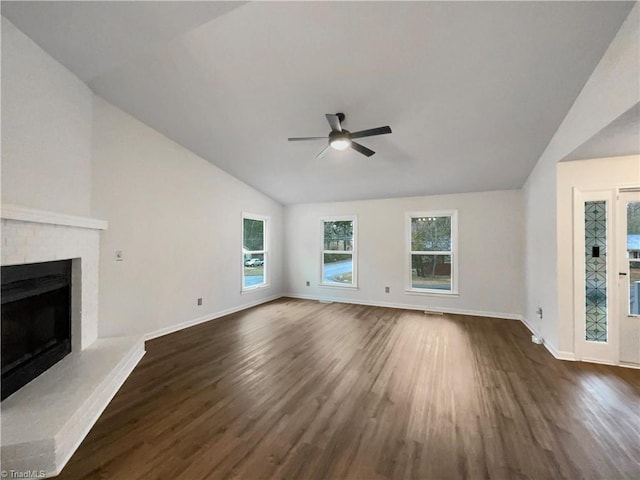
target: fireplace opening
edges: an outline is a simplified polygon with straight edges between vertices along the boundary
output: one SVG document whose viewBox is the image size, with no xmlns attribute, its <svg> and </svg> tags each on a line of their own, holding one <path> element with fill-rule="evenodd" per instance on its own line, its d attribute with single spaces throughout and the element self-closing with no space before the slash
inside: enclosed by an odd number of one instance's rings
<svg viewBox="0 0 640 480">
<path fill-rule="evenodd" d="M 3 400 L 55 364 L 71 352 L 71 260 L 60 261 L 1 267 L 1 399 Z"/>
</svg>

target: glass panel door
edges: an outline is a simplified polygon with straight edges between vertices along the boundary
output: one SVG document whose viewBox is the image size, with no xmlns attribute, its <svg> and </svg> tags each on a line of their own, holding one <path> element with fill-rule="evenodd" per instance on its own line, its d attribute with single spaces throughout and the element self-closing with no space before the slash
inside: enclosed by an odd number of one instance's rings
<svg viewBox="0 0 640 480">
<path fill-rule="evenodd" d="M 622 283 L 627 283 L 627 312 L 631 315 L 640 315 L 640 202 L 636 201 L 624 202 L 626 205 L 626 249 L 627 271 L 622 273 L 626 273 L 627 281 Z M 623 279 L 626 276 L 622 275 Z"/>
<path fill-rule="evenodd" d="M 618 248 L 617 252 L 618 262 L 617 277 L 618 281 L 619 313 L 620 337 L 619 359 L 621 363 L 639 366 L 640 362 L 640 192 L 620 192 L 618 202 Z"/>
</svg>

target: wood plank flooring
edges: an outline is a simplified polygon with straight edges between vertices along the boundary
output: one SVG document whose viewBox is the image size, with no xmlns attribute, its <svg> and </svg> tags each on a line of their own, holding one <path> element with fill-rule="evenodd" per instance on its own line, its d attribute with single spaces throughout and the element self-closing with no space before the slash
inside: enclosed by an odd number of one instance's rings
<svg viewBox="0 0 640 480">
<path fill-rule="evenodd" d="M 282 299 L 148 342 L 147 353 L 67 465 L 58 479 L 188 479 L 481 479 L 637 479 L 640 475 L 640 371 L 636 370 L 555 360 L 543 347 L 529 342 L 529 332 L 518 321 L 448 315 L 431 317 L 420 312 L 343 304 L 322 304 L 305 300 Z"/>
</svg>

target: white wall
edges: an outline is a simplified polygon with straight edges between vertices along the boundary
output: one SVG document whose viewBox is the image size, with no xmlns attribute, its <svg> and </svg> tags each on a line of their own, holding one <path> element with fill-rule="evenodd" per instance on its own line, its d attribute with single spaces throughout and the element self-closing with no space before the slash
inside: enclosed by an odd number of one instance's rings
<svg viewBox="0 0 640 480">
<path fill-rule="evenodd" d="M 581 191 L 612 190 L 626 186 L 640 186 L 640 156 L 629 156 L 558 163 L 558 194 L 558 294 L 559 300 L 558 309 L 559 319 L 574 319 L 577 323 L 583 320 L 575 318 L 573 297 L 574 289 L 574 269 L 573 260 L 574 256 L 573 233 L 573 191 L 574 187 Z M 620 357 L 622 361 L 640 363 L 640 343 L 637 342 L 640 319 L 632 319 L 624 318 L 620 326 Z M 574 322 L 560 322 L 562 337 L 573 337 L 574 330 L 567 331 L 574 328 Z M 610 311 L 617 312 L 617 291 L 609 294 L 610 302 L 614 307 Z M 611 275 L 616 275 L 616 269 Z M 614 220 L 611 215 L 610 221 Z"/>
<path fill-rule="evenodd" d="M 91 196 L 91 109 L 92 93 L 85 84 L 41 49 L 7 20 L 2 18 L 2 202 L 86 217 L 90 214 Z"/>
<path fill-rule="evenodd" d="M 92 154 L 93 170 L 93 216 L 109 221 L 109 229 L 101 234 L 100 309 L 100 336 L 153 332 L 172 329 L 181 324 L 243 307 L 280 294 L 282 290 L 282 206 L 214 166 L 103 100 L 95 96 L 93 115 Z M 243 211 L 271 217 L 271 257 L 270 286 L 250 293 L 241 294 L 241 263 L 242 257 L 241 216 Z M 123 251 L 124 261 L 115 261 L 115 250 Z M 204 298 L 202 307 L 195 304 L 198 297 Z"/>
<path fill-rule="evenodd" d="M 99 316 L 98 335 L 103 336 L 147 333 L 173 329 L 193 320 L 210 318 L 226 311 L 236 310 L 280 294 L 282 290 L 282 206 L 273 201 L 92 94 L 87 86 L 10 23 L 2 17 L 2 202 L 73 215 L 98 217 L 109 221 L 109 229 L 101 234 Z M 270 287 L 241 295 L 241 216 L 243 211 L 270 216 L 272 240 Z M 124 251 L 124 262 L 114 262 L 114 250 Z M 203 297 L 203 306 L 196 306 L 197 297 Z"/>
<path fill-rule="evenodd" d="M 524 301 L 523 274 L 523 214 L 522 195 L 520 191 L 493 192 L 318 204 L 293 205 L 285 207 L 285 270 L 287 281 L 285 289 L 289 294 L 306 298 L 327 299 L 374 304 L 380 304 L 517 318 L 523 313 Z M 458 209 L 459 237 L 459 297 L 415 295 L 405 292 L 406 274 L 405 270 L 406 248 L 405 213 L 414 211 Z M 359 285 L 358 290 L 320 286 L 321 237 L 320 217 L 357 214 Z M 384 286 L 390 286 L 390 293 L 384 293 Z"/>
<path fill-rule="evenodd" d="M 525 251 L 526 255 L 526 318 L 530 325 L 545 339 L 545 343 L 559 356 L 570 358 L 573 352 L 573 318 L 559 317 L 558 304 L 558 244 L 565 240 L 558 238 L 556 203 L 557 185 L 556 173 L 557 162 L 591 138 L 610 123 L 640 102 L 640 50 L 638 40 L 640 36 L 640 7 L 637 3 L 630 13 L 540 158 L 524 186 L 526 227 Z M 542 307 L 544 313 L 542 321 L 538 321 L 535 314 L 536 307 Z"/>
</svg>

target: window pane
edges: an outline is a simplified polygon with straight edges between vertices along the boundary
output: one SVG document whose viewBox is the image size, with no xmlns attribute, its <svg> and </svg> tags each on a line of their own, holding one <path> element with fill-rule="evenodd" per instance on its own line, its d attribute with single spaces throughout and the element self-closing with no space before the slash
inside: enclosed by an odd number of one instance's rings
<svg viewBox="0 0 640 480">
<path fill-rule="evenodd" d="M 428 255 L 412 255 L 412 288 L 424 289 L 451 290 L 451 257 L 447 255 Z"/>
<path fill-rule="evenodd" d="M 264 270 L 264 254 L 245 254 L 244 267 L 244 287 L 248 287 L 260 285 L 265 283 Z"/>
<path fill-rule="evenodd" d="M 345 251 L 349 251 L 353 250 L 353 221 L 324 221 L 324 250 Z"/>
<path fill-rule="evenodd" d="M 441 216 L 439 217 L 413 217 L 411 220 L 411 251 L 451 251 L 451 216 Z"/>
<path fill-rule="evenodd" d="M 640 261 L 630 261 L 629 266 L 629 313 L 633 315 L 640 315 Z"/>
<path fill-rule="evenodd" d="M 585 205 L 585 300 L 586 318 L 585 339 L 588 341 L 607 342 L 607 273 L 606 269 L 607 243 L 606 231 L 607 225 L 607 207 L 605 201 L 587 201 Z"/>
<path fill-rule="evenodd" d="M 264 221 L 246 218 L 244 218 L 243 233 L 243 248 L 247 251 L 264 250 Z"/>
<path fill-rule="evenodd" d="M 635 315 L 640 315 L 640 202 L 630 202 L 627 205 L 627 253 L 629 261 L 629 313 Z"/>
<path fill-rule="evenodd" d="M 323 254 L 323 283 L 353 284 L 353 259 L 351 254 Z"/>
</svg>

